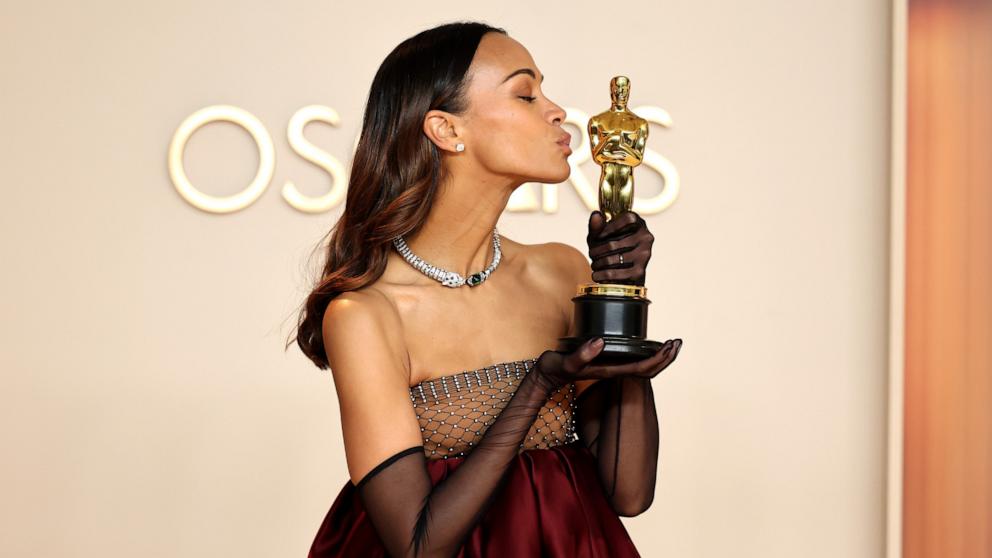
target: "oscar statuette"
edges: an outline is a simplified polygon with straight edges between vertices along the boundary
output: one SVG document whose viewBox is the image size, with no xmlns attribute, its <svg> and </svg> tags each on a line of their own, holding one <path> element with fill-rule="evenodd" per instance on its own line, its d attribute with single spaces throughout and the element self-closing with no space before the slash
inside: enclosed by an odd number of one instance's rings
<svg viewBox="0 0 992 558">
<path fill-rule="evenodd" d="M 577 296 L 572 298 L 574 309 L 572 328 L 575 336 L 559 338 L 558 351 L 571 352 L 588 339 L 601 336 L 606 343 L 594 362 L 616 363 L 639 360 L 650 357 L 663 347 L 662 343 L 647 339 L 648 309 L 650 302 L 646 297 L 646 287 L 621 283 L 592 283 L 578 285 Z M 633 169 L 642 162 L 648 131 L 648 122 L 627 109 L 630 81 L 626 76 L 615 76 L 610 83 L 612 108 L 589 119 L 588 128 L 593 160 L 601 166 L 598 201 L 600 210 L 607 222 L 631 208 L 634 197 Z"/>
</svg>

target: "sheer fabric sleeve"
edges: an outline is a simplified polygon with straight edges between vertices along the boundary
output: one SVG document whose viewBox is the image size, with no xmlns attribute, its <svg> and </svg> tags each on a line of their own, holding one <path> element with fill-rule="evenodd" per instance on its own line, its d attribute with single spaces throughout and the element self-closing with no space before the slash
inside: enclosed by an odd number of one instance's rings
<svg viewBox="0 0 992 558">
<path fill-rule="evenodd" d="M 618 515 L 631 517 L 641 513 L 651 506 L 655 489 L 659 440 L 657 414 L 650 379 L 635 377 L 618 377 L 593 383 L 579 394 L 576 403 L 576 422 L 580 440 L 596 457 L 599 475 L 609 502 Z"/>
<path fill-rule="evenodd" d="M 650 506 L 654 496 L 659 441 L 657 416 L 650 378 L 630 376 L 595 381 L 580 393 L 576 402 L 576 426 L 581 440 L 597 458 L 599 474 L 610 503 L 619 515 L 632 516 L 640 514 Z M 579 278 L 583 281 L 595 276 L 595 271 L 623 269 L 621 276 L 613 278 L 608 282 L 644 286 L 654 237 L 650 233 L 643 218 L 634 212 L 624 212 L 618 218 L 628 223 L 607 235 L 602 234 L 607 224 L 602 221 L 602 215 L 593 221 L 597 211 L 590 214 L 590 230 L 586 240 L 591 254 L 595 254 L 593 267 L 583 258 L 577 265 Z M 621 241 L 625 246 L 604 253 L 601 246 Z M 625 254 L 625 262 L 616 266 L 611 260 L 617 252 Z"/>
<path fill-rule="evenodd" d="M 445 557 L 456 554 L 473 528 L 480 520 L 505 480 L 512 460 L 516 457 L 521 443 L 552 390 L 536 379 L 533 369 L 525 375 L 517 389 L 499 415 L 489 426 L 479 442 L 454 472 L 432 487 L 423 446 L 413 446 L 397 452 L 371 470 L 355 484 L 361 500 L 377 532 L 392 557 L 430 556 Z"/>
</svg>

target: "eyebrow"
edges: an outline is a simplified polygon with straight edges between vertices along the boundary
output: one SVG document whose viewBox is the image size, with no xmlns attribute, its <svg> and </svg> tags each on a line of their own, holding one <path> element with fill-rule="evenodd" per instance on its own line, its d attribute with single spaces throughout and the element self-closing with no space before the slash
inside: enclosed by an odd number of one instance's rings
<svg viewBox="0 0 992 558">
<path fill-rule="evenodd" d="M 529 68 L 520 68 L 511 73 L 505 77 L 501 84 L 506 82 L 511 78 L 519 74 L 525 74 L 529 75 L 536 80 L 535 72 Z M 544 75 L 542 75 L 540 80 L 543 84 Z"/>
</svg>

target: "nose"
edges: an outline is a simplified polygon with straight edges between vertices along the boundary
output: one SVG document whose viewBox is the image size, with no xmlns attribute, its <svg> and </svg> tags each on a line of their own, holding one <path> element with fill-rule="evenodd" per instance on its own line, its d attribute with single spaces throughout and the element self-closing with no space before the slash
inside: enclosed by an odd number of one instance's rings
<svg viewBox="0 0 992 558">
<path fill-rule="evenodd" d="M 563 108 L 556 104 L 552 102 L 551 104 L 552 108 L 550 115 L 552 119 L 552 123 L 557 125 L 561 125 L 564 121 L 566 117 L 566 112 Z"/>
</svg>

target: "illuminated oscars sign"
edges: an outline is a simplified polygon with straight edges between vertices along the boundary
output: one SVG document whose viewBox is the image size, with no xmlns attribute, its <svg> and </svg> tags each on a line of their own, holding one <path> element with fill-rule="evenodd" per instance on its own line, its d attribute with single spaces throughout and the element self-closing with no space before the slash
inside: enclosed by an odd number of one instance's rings
<svg viewBox="0 0 992 558">
<path fill-rule="evenodd" d="M 271 136 L 258 118 L 243 109 L 229 105 L 213 105 L 199 110 L 187 117 L 177 129 L 170 143 L 168 155 L 168 170 L 173 184 L 181 197 L 194 207 L 210 213 L 231 213 L 250 207 L 269 187 L 275 167 L 275 150 Z M 187 143 L 195 131 L 206 124 L 225 120 L 238 125 L 250 134 L 258 151 L 259 163 L 255 176 L 246 188 L 231 196 L 215 196 L 204 193 L 190 182 L 183 165 L 183 156 Z M 299 191 L 292 181 L 283 183 L 281 195 L 288 204 L 301 212 L 320 213 L 328 211 L 344 202 L 348 180 L 345 167 L 338 158 L 322 150 L 308 141 L 303 134 L 304 127 L 311 122 L 323 122 L 335 127 L 340 126 L 340 117 L 333 108 L 320 105 L 309 105 L 298 110 L 289 121 L 287 132 L 289 144 L 296 154 L 327 172 L 331 178 L 331 188 L 321 196 L 308 196 Z M 598 207 L 597 188 L 579 168 L 582 164 L 591 160 L 587 127 L 589 117 L 584 111 L 568 107 L 565 123 L 575 125 L 581 132 L 581 141 L 568 159 L 572 171 L 567 181 L 590 211 Z M 679 175 L 674 165 L 668 159 L 646 147 L 641 167 L 655 171 L 662 177 L 663 187 L 660 193 L 650 198 L 635 198 L 631 209 L 641 215 L 657 214 L 672 204 L 679 192 Z M 541 211 L 545 213 L 558 212 L 559 184 L 538 184 L 540 200 L 530 184 L 516 189 L 508 201 L 507 210 L 517 212 Z M 630 107 L 636 114 L 653 123 L 669 129 L 673 121 L 667 111 L 653 106 Z M 357 147 L 357 136 L 351 150 Z"/>
</svg>

